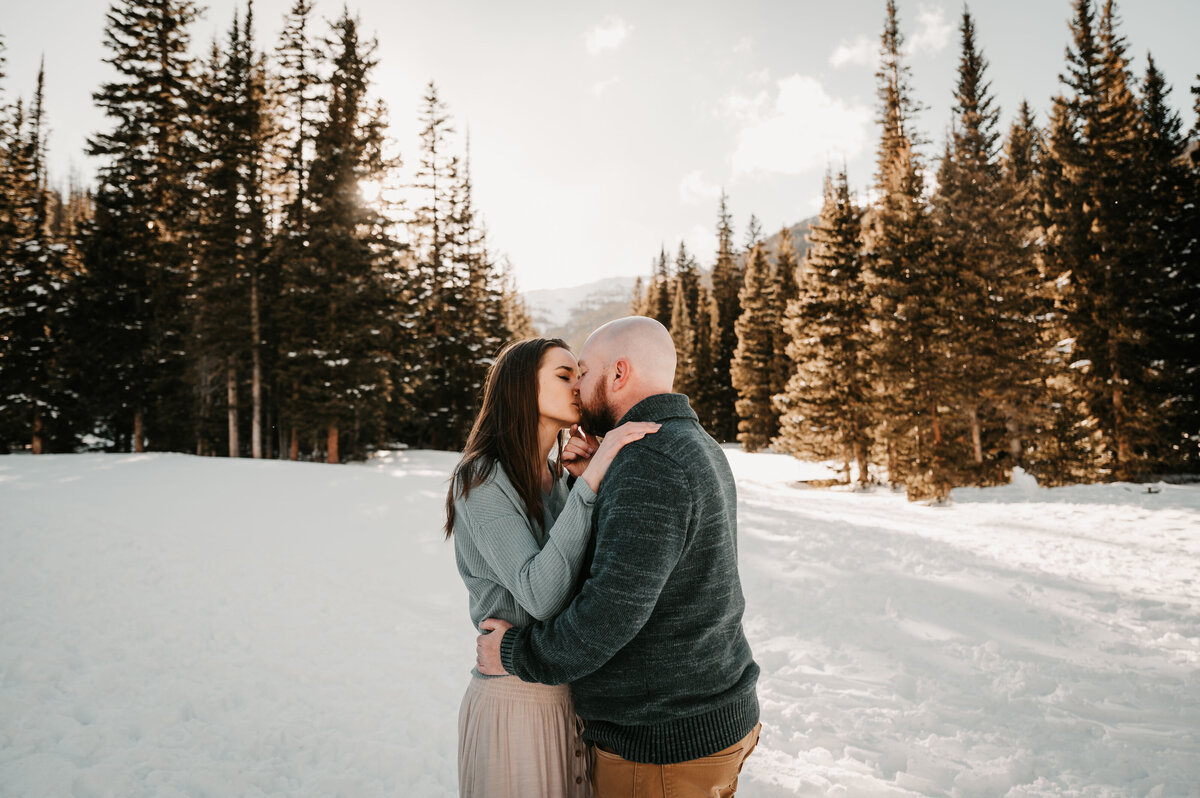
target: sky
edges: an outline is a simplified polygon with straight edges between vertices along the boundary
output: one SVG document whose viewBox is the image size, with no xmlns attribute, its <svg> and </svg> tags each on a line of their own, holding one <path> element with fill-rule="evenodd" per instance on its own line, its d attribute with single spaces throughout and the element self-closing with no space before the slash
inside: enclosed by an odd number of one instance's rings
<svg viewBox="0 0 1200 798">
<path fill-rule="evenodd" d="M 753 212 L 767 234 L 818 213 L 825 169 L 845 164 L 852 185 L 863 195 L 872 183 L 877 136 L 874 75 L 885 0 L 743 0 L 735 2 L 510 2 L 451 0 L 434 3 L 350 0 L 348 6 L 379 44 L 372 92 L 389 106 L 393 144 L 408 167 L 417 163 L 417 119 L 424 87 L 433 80 L 455 123 L 460 149 L 468 130 L 476 202 L 486 222 L 493 251 L 507 259 L 522 291 L 571 286 L 609 277 L 647 274 L 661 246 L 674 253 L 682 240 L 706 268 L 713 260 L 719 192 L 726 190 L 739 243 Z M 39 60 L 45 58 L 52 180 L 91 180 L 99 164 L 84 154 L 87 137 L 112 125 L 92 104 L 91 95 L 112 73 L 101 41 L 107 3 L 102 0 L 7 2 L 0 23 L 7 50 L 7 95 L 32 96 Z M 1070 0 L 992 0 L 969 5 L 1006 131 L 1020 102 L 1026 98 L 1044 124 L 1069 40 Z M 962 2 L 898 0 L 915 95 L 924 108 L 917 120 L 929 157 L 938 153 L 951 117 Z M 1195 121 L 1189 89 L 1200 70 L 1192 36 L 1200 27 L 1200 3 L 1181 0 L 1130 0 L 1117 7 L 1135 75 L 1143 76 L 1148 51 L 1173 88 L 1170 99 L 1189 129 Z M 193 50 L 199 53 L 226 30 L 242 0 L 210 0 L 206 15 L 193 26 Z M 259 47 L 273 50 L 290 0 L 255 0 Z M 343 9 L 336 0 L 316 0 L 320 30 Z"/>
</svg>

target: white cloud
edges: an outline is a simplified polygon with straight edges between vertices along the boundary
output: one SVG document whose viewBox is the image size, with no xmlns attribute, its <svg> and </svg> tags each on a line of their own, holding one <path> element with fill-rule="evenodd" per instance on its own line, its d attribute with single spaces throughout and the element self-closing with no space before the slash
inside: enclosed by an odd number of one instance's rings
<svg viewBox="0 0 1200 798">
<path fill-rule="evenodd" d="M 922 4 L 918 7 L 916 32 L 907 38 L 904 49 L 904 55 L 926 55 L 941 52 L 949 45 L 955 29 L 954 24 L 947 20 L 943 9 Z M 880 45 L 877 38 L 859 35 L 852 42 L 842 39 L 830 55 L 829 62 L 834 68 L 847 65 L 874 66 L 878 63 Z"/>
<path fill-rule="evenodd" d="M 693 170 L 684 177 L 679 186 L 679 193 L 681 201 L 686 204 L 697 204 L 717 199 L 721 193 L 721 186 L 707 179 L 700 170 Z"/>
<path fill-rule="evenodd" d="M 593 55 L 620 47 L 634 28 L 619 17 L 609 16 L 601 23 L 586 33 L 584 37 L 588 52 Z"/>
<path fill-rule="evenodd" d="M 761 116 L 762 110 L 769 102 L 769 94 L 765 91 L 761 91 L 752 97 L 734 93 L 727 96 L 720 101 L 718 115 L 743 121 L 753 120 Z"/>
<path fill-rule="evenodd" d="M 733 50 L 734 53 L 750 52 L 754 49 L 754 39 L 750 36 L 744 36 L 735 43 Z"/>
<path fill-rule="evenodd" d="M 618 78 L 614 77 L 595 83 L 592 87 L 592 93 L 594 97 L 599 97 L 603 94 L 612 86 L 618 82 Z"/>
<path fill-rule="evenodd" d="M 766 112 L 743 118 L 745 124 L 738 134 L 736 146 L 731 158 L 734 175 L 743 175 L 760 172 L 794 175 L 825 168 L 831 160 L 852 159 L 867 146 L 874 113 L 870 108 L 831 97 L 817 79 L 797 74 L 778 81 L 778 96 Z M 743 108 L 759 108 L 755 101 L 745 101 Z"/>
<path fill-rule="evenodd" d="M 829 63 L 836 68 L 849 64 L 868 66 L 874 66 L 878 59 L 878 44 L 866 36 L 860 35 L 853 42 L 841 41 L 830 56 Z"/>
<path fill-rule="evenodd" d="M 944 12 L 941 8 L 920 5 L 918 11 L 918 31 L 907 41 L 906 54 L 935 54 L 945 49 L 950 42 L 954 29 L 954 25 L 946 20 Z"/>
</svg>

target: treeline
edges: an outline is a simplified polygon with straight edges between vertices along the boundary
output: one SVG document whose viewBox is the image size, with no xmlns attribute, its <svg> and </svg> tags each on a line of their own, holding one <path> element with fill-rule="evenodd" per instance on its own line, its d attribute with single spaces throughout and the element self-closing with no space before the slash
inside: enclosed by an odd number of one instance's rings
<svg viewBox="0 0 1200 798">
<path fill-rule="evenodd" d="M 468 152 L 456 149 L 452 121 L 432 82 L 422 100 L 420 153 L 407 179 L 387 139 L 387 109 L 369 92 L 376 48 L 347 9 L 327 28 L 316 24 L 311 0 L 295 0 L 272 52 L 256 50 L 251 1 L 203 57 L 193 55 L 189 30 L 202 10 L 193 0 L 116 0 L 107 14 L 103 40 L 118 78 L 94 92 L 112 126 L 89 139 L 89 154 L 103 159 L 95 188 L 58 191 L 48 184 L 42 77 L 31 104 L 0 95 L 0 450 L 71 451 L 82 445 L 119 451 L 168 450 L 235 456 L 347 459 L 385 442 L 454 449 L 465 441 L 489 359 L 506 340 L 533 332 L 503 266 L 491 252 L 472 195 Z"/>
<path fill-rule="evenodd" d="M 880 136 L 873 192 L 865 204 L 852 195 L 845 170 L 826 177 L 823 206 L 800 264 L 785 230 L 772 258 L 752 222 L 744 251 L 735 253 L 726 198 L 721 199 L 711 291 L 699 281 L 697 265 L 682 247 L 672 267 L 663 253 L 649 281 L 636 288 L 633 308 L 668 323 L 678 340 L 681 371 L 678 389 L 692 392 L 699 413 L 718 439 L 842 462 L 846 482 L 885 479 L 917 498 L 944 498 L 953 486 L 1003 483 L 1018 466 L 1050 484 L 1200 471 L 1200 128 L 1187 135 L 1167 100 L 1169 85 L 1149 55 L 1141 79 L 1134 78 L 1114 2 L 1074 1 L 1065 69 L 1044 128 L 1025 102 L 1004 135 L 970 10 L 963 11 L 953 117 L 939 158 L 926 162 L 895 3 L 888 0 L 877 79 Z M 1193 101 L 1200 116 L 1199 75 Z"/>
</svg>

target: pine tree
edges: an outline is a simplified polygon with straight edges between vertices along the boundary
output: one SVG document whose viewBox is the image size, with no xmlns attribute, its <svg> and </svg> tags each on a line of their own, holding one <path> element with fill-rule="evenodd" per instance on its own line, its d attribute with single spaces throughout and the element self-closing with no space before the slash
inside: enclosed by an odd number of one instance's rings
<svg viewBox="0 0 1200 798">
<path fill-rule="evenodd" d="M 1189 138 L 1190 159 L 1186 189 L 1185 215 L 1182 225 L 1182 253 L 1185 257 L 1179 283 L 1187 295 L 1177 316 L 1177 334 L 1181 348 L 1188 353 L 1179 365 L 1186 375 L 1184 383 L 1188 404 L 1180 413 L 1184 433 L 1187 437 L 1188 448 L 1185 454 L 1185 467 L 1194 472 L 1200 468 L 1200 73 L 1190 91 L 1193 97 L 1193 111 L 1196 121 Z"/>
<path fill-rule="evenodd" d="M 309 255 L 298 266 L 289 297 L 295 325 L 288 353 L 292 382 L 299 386 L 292 407 L 310 431 L 323 435 L 327 462 L 340 462 L 343 451 L 360 454 L 368 442 L 379 439 L 383 426 L 393 364 L 391 332 L 397 309 L 388 275 L 394 267 L 396 244 L 386 235 L 386 220 L 360 196 L 361 183 L 379 179 L 388 167 L 382 154 L 383 132 L 366 94 L 376 44 L 359 40 L 357 20 L 345 12 L 333 25 L 329 57 L 333 68 L 324 120 L 317 130 L 308 192 L 312 203 Z"/>
<path fill-rule="evenodd" d="M 126 446 L 140 452 L 147 443 L 157 449 L 185 449 L 192 438 L 191 405 L 186 379 L 187 322 L 184 300 L 190 275 L 194 225 L 191 170 L 196 162 L 194 123 L 198 111 L 188 28 L 199 12 L 193 0 L 117 0 L 108 12 L 104 38 L 117 79 L 103 85 L 93 98 L 115 123 L 113 130 L 92 137 L 88 153 L 105 159 L 99 171 L 95 216 L 85 246 L 86 277 L 78 293 L 93 350 L 104 353 L 89 376 L 90 394 L 98 421 Z"/>
<path fill-rule="evenodd" d="M 630 306 L 630 315 L 646 315 L 646 292 L 645 285 L 641 276 L 637 276 L 631 293 Z"/>
<path fill-rule="evenodd" d="M 1165 329 L 1161 355 L 1153 357 L 1149 365 L 1154 378 L 1151 386 L 1157 411 L 1164 420 L 1163 442 L 1155 457 L 1161 469 L 1200 469 L 1200 407 L 1195 390 L 1195 372 L 1200 369 L 1200 357 L 1196 352 L 1196 318 L 1200 311 L 1200 287 L 1197 283 L 1193 243 L 1189 238 L 1189 218 L 1193 232 L 1200 211 L 1188 203 L 1190 177 L 1184 156 L 1186 148 L 1182 121 L 1166 100 L 1171 89 L 1149 54 L 1140 100 L 1141 132 L 1139 153 L 1144 166 L 1138 191 L 1143 200 L 1138 234 L 1150 279 L 1155 282 L 1147 289 L 1143 323 L 1151 329 Z"/>
<path fill-rule="evenodd" d="M 731 365 L 731 378 L 738 395 L 736 406 L 738 417 L 738 440 L 746 451 L 755 452 L 769 445 L 776 431 L 776 413 L 771 404 L 771 382 L 774 357 L 773 332 L 777 325 L 771 300 L 773 276 L 764 246 L 756 245 L 748 252 L 744 286 L 740 294 L 740 304 L 743 310 L 735 325 L 738 342 Z"/>
<path fill-rule="evenodd" d="M 915 148 L 918 140 L 912 128 L 916 108 L 909 85 L 909 69 L 902 59 L 903 45 L 894 2 L 889 0 L 881 48 L 881 66 L 877 76 L 882 132 L 877 161 L 877 202 L 867 243 L 870 286 L 875 296 L 872 321 L 879 333 L 873 358 L 881 366 L 880 415 L 884 420 L 883 433 L 891 482 L 907 484 L 910 498 L 945 497 L 952 480 L 945 467 L 946 438 L 941 408 L 945 406 L 945 332 L 951 327 L 951 294 L 934 258 L 933 230 L 924 193 L 923 166 Z"/>
<path fill-rule="evenodd" d="M 675 345 L 677 360 L 673 388 L 674 392 L 684 394 L 690 397 L 694 395 L 697 385 L 694 356 L 696 336 L 693 326 L 693 320 L 688 310 L 685 291 L 678 289 L 674 292 L 674 297 L 670 328 L 672 338 Z"/>
<path fill-rule="evenodd" d="M 793 362 L 787 350 L 792 338 L 782 327 L 790 305 L 799 297 L 798 271 L 799 263 L 789 228 L 785 227 L 779 232 L 779 245 L 775 256 L 774 279 L 770 298 L 773 307 L 772 314 L 777 323 L 773 328 L 773 360 L 771 380 L 771 395 L 775 396 L 784 392 L 793 372 Z"/>
<path fill-rule="evenodd" d="M 723 190 L 720 201 L 717 228 L 718 245 L 712 274 L 711 351 L 711 402 L 707 417 L 700 418 L 712 436 L 721 443 L 736 440 L 737 431 L 736 390 L 733 386 L 730 367 L 738 341 L 735 326 L 742 311 L 739 297 L 744 281 L 744 273 L 733 244 L 732 218 L 728 208 L 728 198 Z"/>
<path fill-rule="evenodd" d="M 761 223 L 755 214 L 751 214 L 747 226 L 743 248 L 749 258 L 750 251 L 756 246 L 762 244 L 764 240 Z"/>
<path fill-rule="evenodd" d="M 417 440 L 430 447 L 456 449 L 462 447 L 472 422 L 487 359 L 495 354 L 495 349 L 479 346 L 474 322 L 460 325 L 458 318 L 475 319 L 474 301 L 471 296 L 472 266 L 467 254 L 473 232 L 463 212 L 464 169 L 461 160 L 450 151 L 450 137 L 454 131 L 446 108 L 432 82 L 424 95 L 421 117 L 422 148 L 416 178 L 419 199 L 413 223 L 416 246 L 416 288 L 410 295 L 413 334 L 418 350 L 404 376 L 415 386 L 415 403 L 423 409 L 420 427 L 414 431 Z"/>
<path fill-rule="evenodd" d="M 278 135 L 273 142 L 279 149 L 277 169 L 288 225 L 293 235 L 303 235 L 306 225 L 308 175 L 313 156 L 318 109 L 322 99 L 322 80 L 316 69 L 323 55 L 312 40 L 309 29 L 313 6 L 311 0 L 295 0 L 285 19 L 280 41 L 275 53 L 276 68 L 272 75 L 270 90 L 280 114 Z"/>
<path fill-rule="evenodd" d="M 998 116 L 984 75 L 988 64 L 976 46 L 974 22 L 965 10 L 960 27 L 961 49 L 952 133 L 942 162 L 934 205 L 939 260 L 953 266 L 954 322 L 946 337 L 949 393 L 970 439 L 969 450 L 948 455 L 960 461 L 963 472 L 984 483 L 1003 479 L 1000 458 L 1007 453 L 1010 467 L 1024 461 L 1020 430 L 1029 428 L 1029 397 L 1040 385 L 1041 342 L 1035 303 L 1040 281 L 1028 242 L 1022 240 L 1024 222 L 1017 179 L 1005 180 L 998 148 Z M 1023 127 L 1017 135 L 1029 135 Z"/>
<path fill-rule="evenodd" d="M 651 281 L 647 289 L 646 300 L 646 315 L 655 319 L 670 329 L 674 299 L 673 292 L 673 282 L 668 259 L 666 255 L 665 246 L 660 248 L 660 252 L 652 267 Z"/>
<path fill-rule="evenodd" d="M 1157 285 L 1138 232 L 1143 199 L 1136 189 L 1146 183 L 1140 148 L 1140 115 L 1113 2 L 1106 2 L 1099 20 L 1095 20 L 1089 0 L 1076 0 L 1067 73 L 1060 79 L 1071 94 L 1062 101 L 1050 140 L 1052 157 L 1061 171 L 1050 213 L 1050 266 L 1064 284 L 1063 306 L 1073 345 L 1075 381 L 1097 435 L 1097 460 L 1101 473 L 1127 479 L 1149 467 L 1164 444 L 1164 430 L 1155 395 L 1156 374 L 1153 362 L 1164 346 L 1163 333 L 1151 320 L 1161 316 L 1160 300 L 1145 288 Z"/>
<path fill-rule="evenodd" d="M 700 383 L 700 376 L 697 371 L 696 352 L 698 334 L 696 324 L 700 298 L 700 281 L 699 268 L 695 259 L 688 251 L 685 244 L 681 242 L 676 256 L 672 292 L 672 312 L 669 326 L 677 349 L 676 392 L 683 393 L 690 397 L 694 396 Z"/>
<path fill-rule="evenodd" d="M 46 133 L 44 103 L 44 64 L 39 69 L 34 98 L 27 118 L 20 102 L 10 122 L 0 126 L 0 182 L 5 193 L 0 202 L 0 312 L 0 422 L 0 445 L 6 440 L 27 445 L 32 453 L 40 454 L 56 444 L 70 443 L 70 436 L 60 428 L 67 401 L 61 357 L 66 291 L 75 270 L 72 248 L 52 231 L 52 204 L 56 197 L 46 184 Z"/>
<path fill-rule="evenodd" d="M 194 295 L 195 345 L 192 358 L 201 404 L 197 434 L 199 452 L 210 451 L 205 419 L 214 401 L 205 389 L 214 386 L 214 370 L 224 375 L 220 391 L 224 395 L 227 414 L 227 448 L 229 456 L 239 456 L 239 391 L 242 369 L 249 368 L 251 389 L 251 455 L 262 458 L 262 297 L 260 268 L 267 254 L 267 223 L 262 169 L 268 132 L 263 105 L 263 73 L 253 48 L 253 8 L 248 7 L 244 26 L 235 15 L 224 53 L 214 44 L 205 86 L 204 169 L 199 181 L 203 194 Z"/>
<path fill-rule="evenodd" d="M 714 395 L 716 391 L 712 347 L 712 329 L 715 310 L 711 294 L 707 286 L 702 284 L 699 288 L 698 303 L 692 326 L 694 337 L 694 346 L 692 353 L 695 384 L 690 395 L 692 406 L 702 424 L 709 424 L 714 414 Z"/>
<path fill-rule="evenodd" d="M 787 385 L 773 400 L 782 417 L 776 447 L 797 456 L 819 458 L 842 458 L 845 464 L 845 480 L 850 481 L 850 460 L 857 463 L 859 484 L 865 486 L 870 480 L 870 450 L 873 429 L 876 425 L 869 320 L 869 297 L 863 275 L 862 213 L 851 197 L 845 169 L 834 179 L 826 177 L 821 215 L 809 231 L 810 246 L 805 258 L 805 275 L 797 298 L 788 303 L 783 322 L 789 359 L 793 366 Z"/>
<path fill-rule="evenodd" d="M 534 326 L 524 299 L 517 289 L 511 268 L 506 261 L 501 261 L 499 266 L 501 275 L 502 291 L 501 298 L 506 328 L 512 340 L 521 340 L 532 337 L 537 337 L 538 333 Z"/>
<path fill-rule="evenodd" d="M 503 279 L 497 263 L 488 249 L 486 229 L 474 205 L 470 163 L 470 138 L 466 143 L 466 155 L 460 181 L 456 189 L 454 223 L 458 232 L 459 250 L 455 257 L 465 271 L 465 291 L 462 300 L 461 325 L 458 333 L 464 349 L 469 353 L 459 367 L 469 373 L 469 381 L 463 403 L 464 426 L 460 445 L 465 444 L 470 425 L 477 413 L 488 368 L 497 352 L 513 337 L 504 310 Z"/>
</svg>

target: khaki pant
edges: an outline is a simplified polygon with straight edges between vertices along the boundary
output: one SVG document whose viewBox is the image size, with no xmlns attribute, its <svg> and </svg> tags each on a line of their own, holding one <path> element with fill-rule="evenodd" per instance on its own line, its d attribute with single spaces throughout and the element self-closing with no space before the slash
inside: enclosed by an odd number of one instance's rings
<svg viewBox="0 0 1200 798">
<path fill-rule="evenodd" d="M 744 738 L 735 745 L 706 757 L 668 765 L 658 765 L 632 762 L 599 747 L 594 748 L 593 790 L 595 798 L 729 798 L 735 795 L 739 776 L 745 761 L 756 747 L 761 727 L 761 722 Z"/>
</svg>

